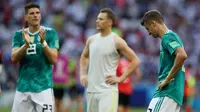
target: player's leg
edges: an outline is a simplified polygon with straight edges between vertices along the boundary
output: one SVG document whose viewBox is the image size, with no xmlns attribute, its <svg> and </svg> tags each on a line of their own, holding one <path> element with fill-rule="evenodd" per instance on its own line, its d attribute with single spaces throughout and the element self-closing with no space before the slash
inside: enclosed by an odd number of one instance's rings
<svg viewBox="0 0 200 112">
<path fill-rule="evenodd" d="M 73 111 L 73 110 L 75 106 L 74 106 L 77 95 L 76 89 L 75 85 L 73 85 L 69 87 L 69 105 L 67 109 L 69 112 Z"/>
<path fill-rule="evenodd" d="M 98 102 L 98 97 L 97 96 L 98 94 L 91 93 L 87 93 L 87 112 L 99 112 L 98 109 L 99 109 Z"/>
<path fill-rule="evenodd" d="M 34 104 L 30 98 L 28 94 L 29 93 L 24 93 L 17 91 L 16 92 L 13 104 L 12 111 L 13 112 L 33 112 L 34 106 Z"/>
<path fill-rule="evenodd" d="M 125 94 L 125 99 L 126 99 L 124 103 L 125 111 L 123 112 L 131 112 L 130 107 L 130 101 L 131 95 Z"/>
<path fill-rule="evenodd" d="M 180 105 L 179 105 L 172 99 L 168 97 L 164 97 L 163 101 L 160 105 L 160 108 L 157 108 L 157 111 L 154 112 L 180 112 L 180 107 L 181 109 Z"/>
<path fill-rule="evenodd" d="M 157 103 L 159 103 L 160 99 L 159 101 L 160 98 L 153 98 L 150 103 L 147 109 L 147 112 L 154 112 L 154 109 Z"/>
<path fill-rule="evenodd" d="M 111 92 L 106 92 L 100 93 L 98 97 L 99 101 L 98 105 L 99 107 L 99 111 L 96 112 L 117 112 L 118 106 L 118 93 L 116 90 L 115 92 L 109 91 Z"/>
<path fill-rule="evenodd" d="M 55 104 L 55 112 L 64 112 L 64 105 L 63 100 L 64 92 L 64 88 L 54 88 L 54 92 Z"/>
<path fill-rule="evenodd" d="M 125 108 L 124 103 L 125 105 L 125 100 L 124 96 L 125 98 L 124 94 L 119 92 L 119 96 L 118 107 L 118 112 L 124 112 Z"/>
<path fill-rule="evenodd" d="M 159 98 L 154 98 L 152 99 L 148 108 L 147 112 L 180 112 L 180 106 L 172 99 L 168 97 L 157 97 Z"/>
<path fill-rule="evenodd" d="M 77 112 L 83 112 L 84 111 L 83 100 L 84 88 L 80 85 L 78 84 L 76 85 L 77 89 Z"/>
<path fill-rule="evenodd" d="M 31 98 L 34 103 L 36 103 L 36 112 L 54 112 L 54 99 L 53 90 L 54 89 L 51 88 L 47 89 L 38 93 L 31 93 Z"/>
</svg>

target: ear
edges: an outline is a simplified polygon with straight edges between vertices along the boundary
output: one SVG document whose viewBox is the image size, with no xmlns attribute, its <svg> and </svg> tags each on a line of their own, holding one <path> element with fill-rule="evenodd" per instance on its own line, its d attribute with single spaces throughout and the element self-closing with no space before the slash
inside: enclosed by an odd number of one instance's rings
<svg viewBox="0 0 200 112">
<path fill-rule="evenodd" d="M 152 21 L 153 28 L 154 27 L 158 24 L 157 23 L 156 21 Z"/>
<path fill-rule="evenodd" d="M 113 22 L 110 18 L 108 21 L 109 25 L 112 25 L 113 23 Z"/>
</svg>

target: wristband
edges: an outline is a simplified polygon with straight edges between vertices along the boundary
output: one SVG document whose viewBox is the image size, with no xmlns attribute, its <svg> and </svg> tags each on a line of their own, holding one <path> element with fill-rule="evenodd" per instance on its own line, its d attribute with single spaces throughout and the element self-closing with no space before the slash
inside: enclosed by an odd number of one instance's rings
<svg viewBox="0 0 200 112">
<path fill-rule="evenodd" d="M 44 41 L 43 40 L 42 47 L 46 47 L 47 45 L 46 41 Z"/>
</svg>

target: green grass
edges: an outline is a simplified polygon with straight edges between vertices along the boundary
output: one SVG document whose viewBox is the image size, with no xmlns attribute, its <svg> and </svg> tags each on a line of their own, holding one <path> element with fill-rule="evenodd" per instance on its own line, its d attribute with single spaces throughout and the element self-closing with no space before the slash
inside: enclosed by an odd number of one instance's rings
<svg viewBox="0 0 200 112">
<path fill-rule="evenodd" d="M 11 108 L 1 108 L 0 106 L 0 112 L 11 112 Z"/>
</svg>

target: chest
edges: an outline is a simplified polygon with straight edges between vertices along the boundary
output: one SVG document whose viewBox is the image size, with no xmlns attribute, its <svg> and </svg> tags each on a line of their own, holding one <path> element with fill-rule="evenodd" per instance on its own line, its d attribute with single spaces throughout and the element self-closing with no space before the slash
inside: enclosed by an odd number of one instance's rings
<svg viewBox="0 0 200 112">
<path fill-rule="evenodd" d="M 108 38 L 109 39 L 97 39 L 91 42 L 90 46 L 89 47 L 89 48 L 91 55 L 108 56 L 106 55 L 113 56 L 111 55 L 116 55 L 116 49 L 114 41 L 112 39 Z"/>
<path fill-rule="evenodd" d="M 28 35 L 30 36 L 30 40 L 31 42 L 29 46 L 26 51 L 25 57 L 28 58 L 33 58 L 33 57 L 41 55 L 43 50 L 40 40 L 41 40 L 41 36 L 40 38 L 39 34 L 35 34 L 37 35 Z M 25 42 L 22 38 L 21 45 L 24 45 Z"/>
</svg>

